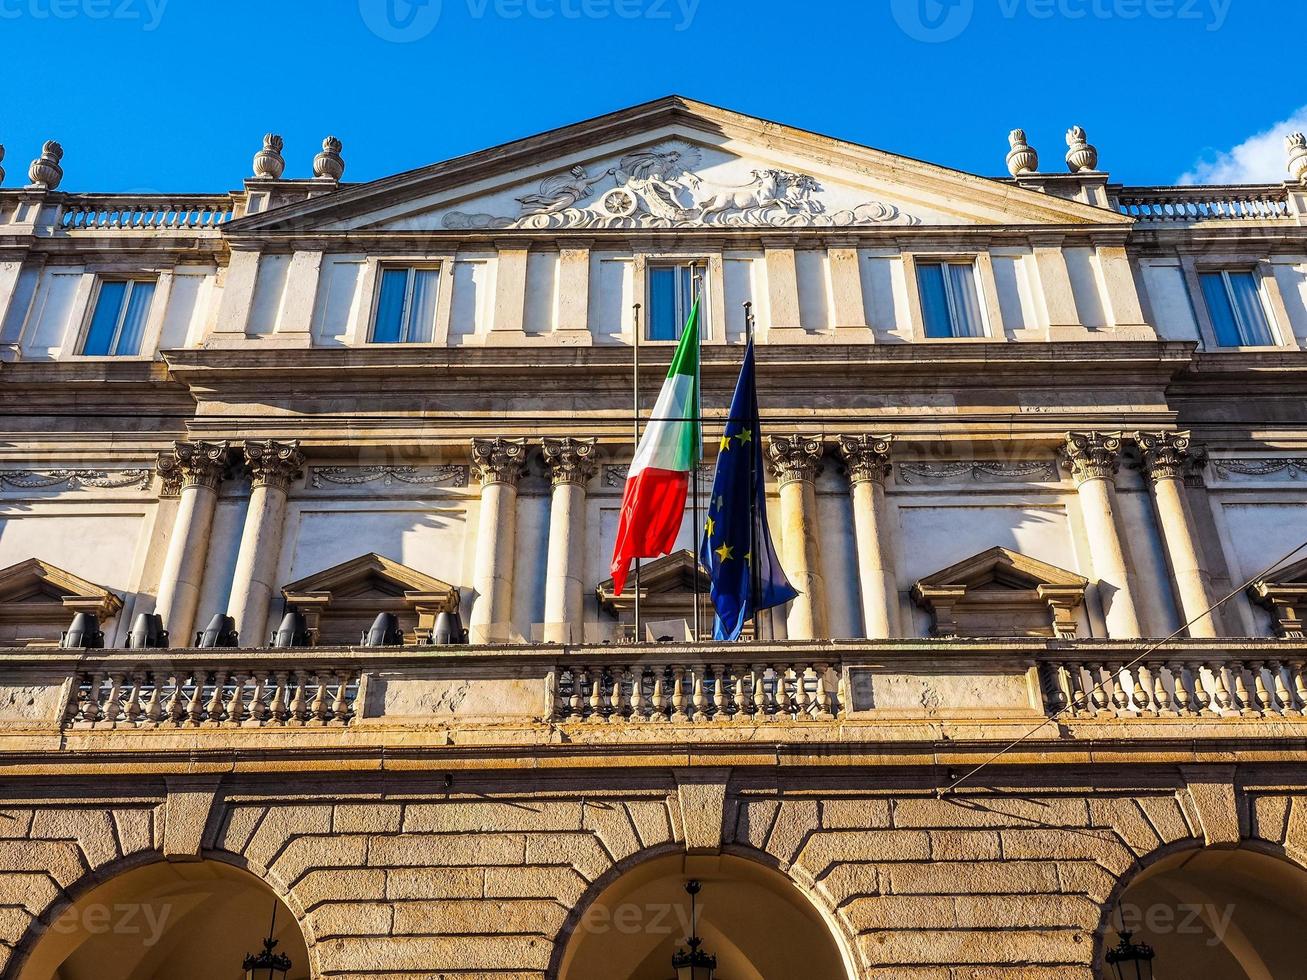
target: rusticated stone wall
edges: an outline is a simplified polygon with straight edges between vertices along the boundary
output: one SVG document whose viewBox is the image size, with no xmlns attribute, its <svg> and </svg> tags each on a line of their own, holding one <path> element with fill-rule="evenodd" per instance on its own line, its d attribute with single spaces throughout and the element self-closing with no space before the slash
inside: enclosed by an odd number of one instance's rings
<svg viewBox="0 0 1307 980">
<path fill-rule="evenodd" d="M 315 977 L 428 977 L 447 969 L 460 977 L 543 978 L 558 969 L 560 946 L 593 896 L 624 870 L 655 854 L 724 851 L 757 859 L 786 874 L 837 922 L 864 978 L 880 980 L 990 980 L 1018 965 L 1027 980 L 1092 978 L 1105 909 L 1134 871 L 1174 849 L 1253 842 L 1302 864 L 1307 856 L 1307 796 L 1283 788 L 1303 784 L 1302 773 L 1236 771 L 1233 767 L 1138 769 L 1115 786 L 1081 773 L 1054 786 L 1025 784 L 1009 772 L 1003 785 L 942 800 L 903 772 L 893 787 L 884 772 L 786 774 L 781 785 L 755 772 L 681 769 L 641 776 L 526 781 L 513 775 L 461 774 L 449 788 L 425 775 L 376 782 L 295 777 L 291 782 L 146 780 L 106 789 L 112 779 L 31 790 L 11 781 L 0 809 L 0 964 L 11 978 L 45 922 L 91 886 L 138 862 L 206 856 L 245 866 L 281 895 L 301 923 Z"/>
</svg>

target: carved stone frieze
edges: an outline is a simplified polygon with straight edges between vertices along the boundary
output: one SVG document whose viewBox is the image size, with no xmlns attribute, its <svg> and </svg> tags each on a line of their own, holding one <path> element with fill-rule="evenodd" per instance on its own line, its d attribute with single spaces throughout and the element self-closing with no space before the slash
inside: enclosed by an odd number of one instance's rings
<svg viewBox="0 0 1307 980">
<path fill-rule="evenodd" d="M 1121 433 L 1095 432 L 1070 432 L 1060 451 L 1063 466 L 1069 469 L 1078 484 L 1093 479 L 1113 480 L 1119 468 L 1122 445 Z"/>
<path fill-rule="evenodd" d="M 205 487 L 216 490 L 229 468 L 230 458 L 229 444 L 225 441 L 211 442 L 201 441 L 187 442 L 177 441 L 171 451 L 160 453 L 157 459 L 156 468 L 161 480 L 161 496 L 176 496 L 187 486 Z"/>
<path fill-rule="evenodd" d="M 596 439 L 563 438 L 546 438 L 542 440 L 544 458 L 550 470 L 552 481 L 555 485 L 568 483 L 584 486 L 596 474 L 598 467 L 596 458 Z"/>
<path fill-rule="evenodd" d="M 59 487 L 71 490 L 88 488 L 109 489 L 147 488 L 152 478 L 153 471 L 144 467 L 116 470 L 78 469 L 22 470 L 0 470 L 0 487 L 11 487 L 17 489 L 49 489 Z"/>
<path fill-rule="evenodd" d="M 1002 482 L 1056 482 L 1059 478 L 1056 465 L 1051 460 L 1019 460 L 1007 461 L 985 460 L 963 460 L 943 462 L 902 462 L 898 464 L 899 479 L 906 484 L 928 481 L 988 480 Z"/>
<path fill-rule="evenodd" d="M 893 437 L 889 435 L 859 435 L 838 435 L 837 443 L 840 455 L 844 462 L 852 482 L 874 481 L 882 483 L 892 469 L 890 459 Z"/>
<path fill-rule="evenodd" d="M 1261 477 L 1283 474 L 1290 479 L 1299 479 L 1307 476 L 1307 458 L 1212 458 L 1208 461 L 1217 474 L 1226 479 L 1233 475 Z"/>
<path fill-rule="evenodd" d="M 346 485 L 361 485 L 379 481 L 387 486 L 397 483 L 417 485 L 429 485 L 446 484 L 456 487 L 466 487 L 469 480 L 468 466 L 449 464 L 427 467 L 391 465 L 316 467 L 310 467 L 309 486 L 320 488 L 327 484 Z"/>
<path fill-rule="evenodd" d="M 484 487 L 494 483 L 505 483 L 515 486 L 520 478 L 525 474 L 527 450 L 524 439 L 495 438 L 473 438 L 472 443 L 472 468 Z"/>
<path fill-rule="evenodd" d="M 628 153 L 612 166 L 594 175 L 581 164 L 544 178 L 536 191 L 518 197 L 519 214 L 509 216 L 455 211 L 445 214 L 442 224 L 449 229 L 509 229 L 684 227 L 706 226 L 831 227 L 884 224 L 912 225 L 920 222 L 892 205 L 873 201 L 830 213 L 819 197 L 824 188 L 814 176 L 770 167 L 754 169 L 743 184 L 716 184 L 696 174 L 702 152 L 693 145 L 677 140 Z"/>
<path fill-rule="evenodd" d="M 283 442 L 275 440 L 247 441 L 244 446 L 245 461 L 250 471 L 253 487 L 266 486 L 286 491 L 293 480 L 300 476 L 305 459 L 298 440 Z"/>
<path fill-rule="evenodd" d="M 791 435 L 769 437 L 767 457 L 771 470 L 777 477 L 781 485 L 796 481 L 813 481 L 822 470 L 822 462 L 825 446 L 820 436 Z"/>
</svg>

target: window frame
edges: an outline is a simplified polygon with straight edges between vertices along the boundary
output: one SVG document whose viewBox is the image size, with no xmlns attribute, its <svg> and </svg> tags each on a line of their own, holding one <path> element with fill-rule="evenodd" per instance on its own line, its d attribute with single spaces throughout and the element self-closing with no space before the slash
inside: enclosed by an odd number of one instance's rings
<svg viewBox="0 0 1307 980">
<path fill-rule="evenodd" d="M 1264 276 L 1256 264 L 1229 263 L 1220 265 L 1198 266 L 1195 270 L 1197 297 L 1201 302 L 1215 350 L 1268 349 L 1286 346 L 1284 336 L 1274 312 Z M 1248 275 L 1252 279 L 1265 322 L 1270 335 L 1268 343 L 1260 344 L 1244 343 L 1244 334 L 1239 305 L 1231 283 L 1230 275 Z M 1204 277 L 1219 275 L 1233 316 L 1235 329 L 1239 336 L 1239 343 L 1231 345 L 1220 343 L 1216 320 L 1203 285 Z"/>
<path fill-rule="evenodd" d="M 989 300 L 978 254 L 951 254 L 917 253 L 912 256 L 912 287 L 915 291 L 916 306 L 920 324 L 919 332 L 915 330 L 916 339 L 936 343 L 991 341 L 995 339 L 989 307 Z M 926 306 L 921 283 L 920 272 L 922 265 L 931 266 L 963 265 L 970 269 L 975 296 L 980 333 L 976 335 L 959 335 L 955 332 L 943 337 L 930 336 L 927 332 Z M 952 298 L 946 287 L 945 296 L 948 307 L 950 330 L 955 331 L 957 326 Z"/>
<path fill-rule="evenodd" d="M 436 344 L 437 330 L 440 318 L 440 305 L 445 288 L 444 279 L 444 261 L 422 261 L 410 262 L 395 260 L 378 262 L 376 268 L 370 314 L 366 326 L 364 341 L 365 346 L 391 347 L 396 346 L 432 346 Z M 406 335 L 410 327 L 409 319 L 414 285 L 417 271 L 433 272 L 437 291 L 434 302 L 430 338 L 425 340 L 411 340 L 404 336 L 394 341 L 376 341 L 375 334 L 386 271 L 402 271 L 408 272 L 405 287 L 404 300 L 400 315 L 401 334 Z"/>
<path fill-rule="evenodd" d="M 657 269 L 690 269 L 692 276 L 698 274 L 700 281 L 698 331 L 701 344 L 709 339 L 709 328 L 711 306 L 710 283 L 711 264 L 708 256 L 676 257 L 651 256 L 645 261 L 643 270 L 644 286 L 644 296 L 646 315 L 642 318 L 640 344 L 673 345 L 679 344 L 685 324 L 684 318 L 676 327 L 677 335 L 669 339 L 654 339 L 649 335 L 653 325 L 653 271 Z"/>
<path fill-rule="evenodd" d="M 150 336 L 150 327 L 155 314 L 155 305 L 160 294 L 160 275 L 151 273 L 131 271 L 127 272 L 92 272 L 93 286 L 84 312 L 74 356 L 99 359 L 104 358 L 129 359 L 150 356 L 143 353 Z M 100 354 L 87 353 L 86 348 L 95 319 L 104 285 L 124 282 L 127 287 L 124 293 L 115 323 L 108 352 Z M 137 350 L 131 354 L 118 353 L 116 349 L 121 337 L 126 315 L 130 307 L 132 294 L 138 284 L 149 284 L 153 291 L 142 321 L 141 335 Z"/>
</svg>

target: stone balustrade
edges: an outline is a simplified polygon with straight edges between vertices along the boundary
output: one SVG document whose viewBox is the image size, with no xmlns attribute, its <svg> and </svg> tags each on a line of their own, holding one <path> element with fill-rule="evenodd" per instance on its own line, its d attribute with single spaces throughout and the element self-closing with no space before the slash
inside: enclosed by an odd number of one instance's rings
<svg viewBox="0 0 1307 980">
<path fill-rule="evenodd" d="M 186 229 L 193 230 L 216 228 L 233 217 L 233 201 L 228 195 L 178 196 L 109 195 L 69 196 L 63 201 L 57 226 L 67 232 L 99 230 L 126 231 L 148 231 Z"/>
<path fill-rule="evenodd" d="M 1195 185 L 1195 186 L 1122 188 L 1113 196 L 1118 212 L 1145 222 L 1252 221 L 1292 218 L 1291 203 L 1284 185 L 1249 186 Z"/>
<path fill-rule="evenodd" d="M 360 677 L 356 669 L 288 668 L 207 668 L 180 667 L 90 670 L 76 673 L 65 717 L 65 727 L 96 727 L 274 726 L 345 725 L 354 717 Z"/>
<path fill-rule="evenodd" d="M 632 724 L 671 722 L 694 723 L 766 723 L 835 720 L 841 714 L 836 675 L 829 663 L 820 661 L 767 661 L 715 660 L 710 656 L 689 656 L 669 662 L 610 665 L 560 663 L 550 675 L 549 690 L 553 720 Z"/>
<path fill-rule="evenodd" d="M 1065 713 L 1077 718 L 1110 717 L 1272 717 L 1295 718 L 1307 716 L 1307 656 L 1300 650 L 1278 656 L 1257 650 L 1248 656 L 1218 652 L 1196 656 L 1193 651 L 1161 652 L 1132 665 L 1133 657 L 1123 659 L 1074 657 L 1044 659 L 1039 665 L 1046 706 L 1050 714 Z"/>
</svg>

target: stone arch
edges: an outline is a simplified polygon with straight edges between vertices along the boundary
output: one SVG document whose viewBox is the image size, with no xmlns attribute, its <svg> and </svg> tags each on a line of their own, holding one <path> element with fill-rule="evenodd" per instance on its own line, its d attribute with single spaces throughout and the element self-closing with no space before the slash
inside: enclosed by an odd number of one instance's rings
<svg viewBox="0 0 1307 980">
<path fill-rule="evenodd" d="M 95 869 L 63 888 L 29 926 L 1 976 L 6 980 L 76 980 L 80 978 L 142 980 L 184 975 L 204 980 L 203 965 L 214 961 L 213 980 L 220 980 L 239 972 L 244 953 L 260 951 L 276 903 L 278 952 L 286 952 L 293 959 L 289 980 L 307 980 L 318 975 L 315 951 L 296 902 L 277 881 L 236 854 L 206 851 L 199 861 L 170 861 L 156 851 L 140 852 Z M 211 960 L 202 953 L 205 947 L 223 950 Z"/>
<path fill-rule="evenodd" d="M 843 980 L 858 976 L 850 937 L 818 893 L 787 873 L 773 856 L 746 846 L 727 844 L 719 854 L 687 854 L 682 845 L 670 844 L 641 851 L 616 864 L 588 887 L 556 937 L 548 975 L 567 980 L 597 975 L 594 965 L 601 963 L 611 974 L 641 979 L 671 975 L 671 950 L 684 944 L 690 903 L 682 887 L 692 877 L 704 885 L 699 897 L 700 929 L 705 948 L 717 955 L 722 974 L 736 978 L 761 978 L 752 961 L 769 964 L 774 971 L 765 976 L 802 975 L 818 980 Z M 777 961 L 786 954 L 802 957 L 797 966 Z"/>
<path fill-rule="evenodd" d="M 1307 931 L 1307 868 L 1281 845 L 1247 837 L 1236 844 L 1205 846 L 1197 839 L 1178 841 L 1145 855 L 1123 874 L 1105 904 L 1096 937 L 1095 966 L 1099 976 L 1113 976 L 1104 959 L 1124 927 L 1133 933 L 1133 941 L 1147 943 L 1156 950 L 1155 971 L 1164 976 L 1220 976 L 1238 980 L 1275 980 L 1300 968 L 1300 959 L 1282 937 Z"/>
</svg>

